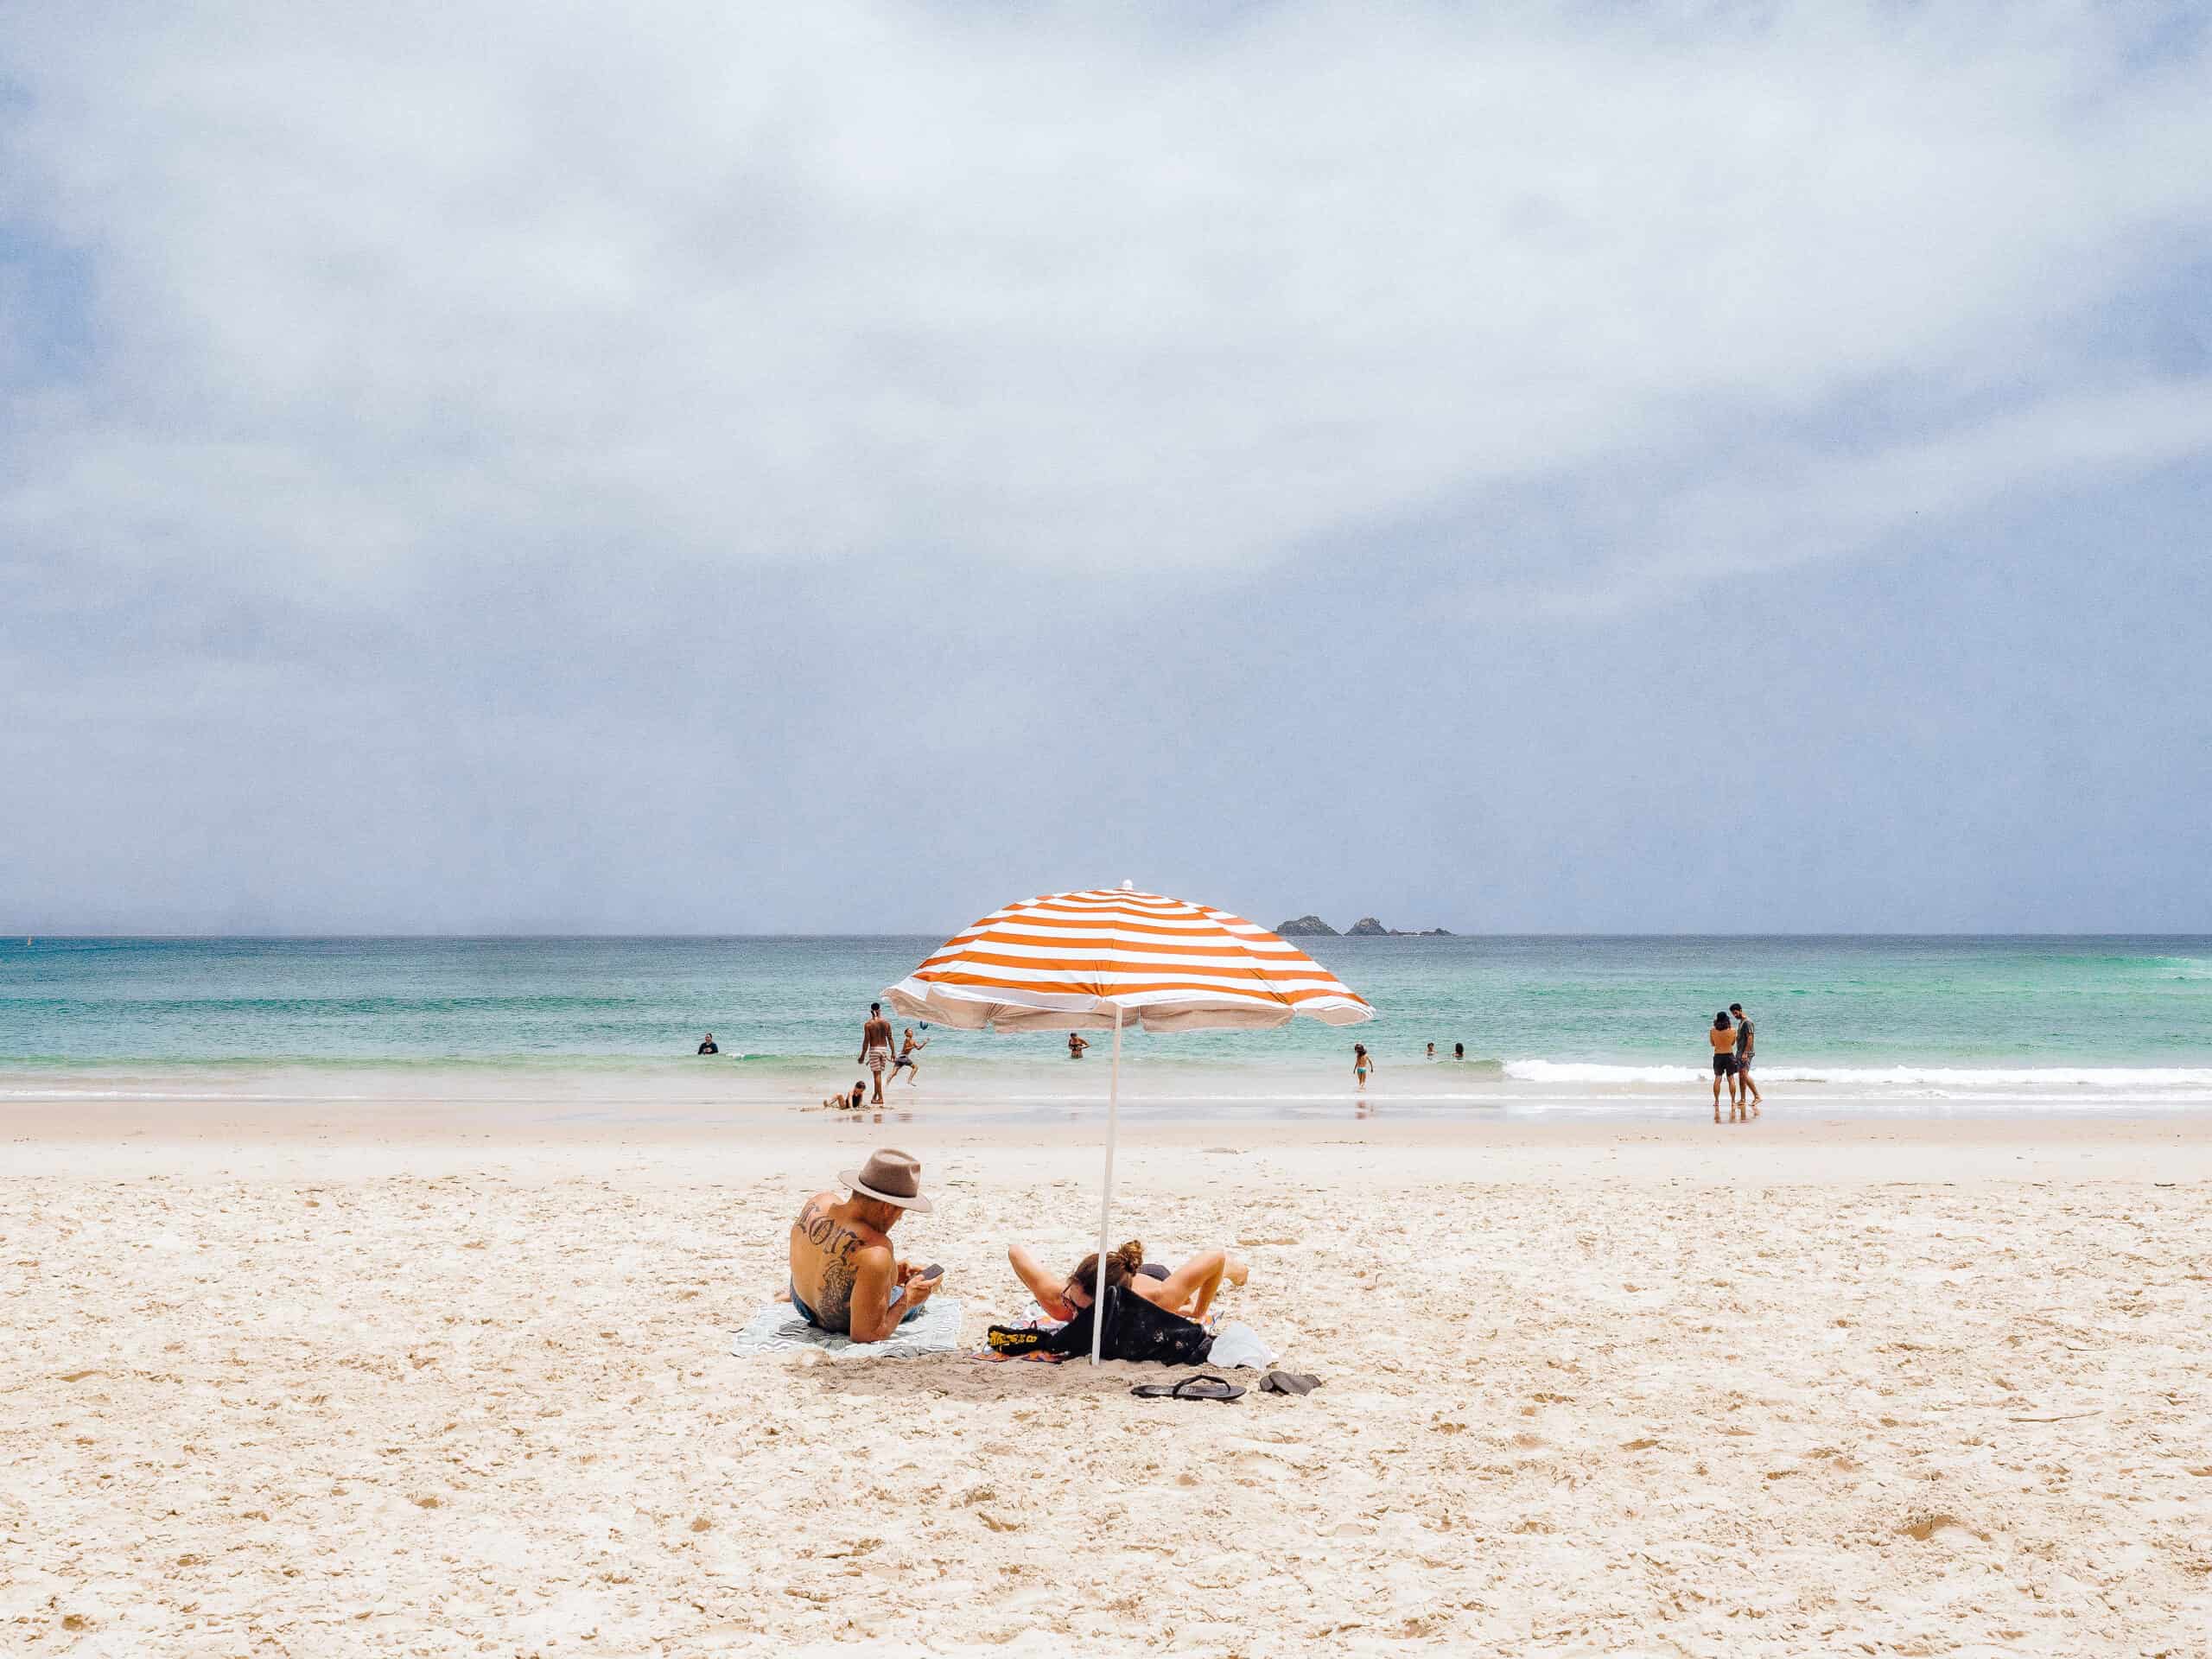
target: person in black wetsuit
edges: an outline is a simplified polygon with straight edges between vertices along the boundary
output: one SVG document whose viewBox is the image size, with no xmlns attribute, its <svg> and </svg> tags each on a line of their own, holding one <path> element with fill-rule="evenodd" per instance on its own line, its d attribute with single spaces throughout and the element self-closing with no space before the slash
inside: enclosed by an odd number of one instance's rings
<svg viewBox="0 0 2212 1659">
<path fill-rule="evenodd" d="M 696 1051 L 698 1055 L 715 1055 L 720 1053 L 712 1032 L 708 1032 Z"/>
</svg>

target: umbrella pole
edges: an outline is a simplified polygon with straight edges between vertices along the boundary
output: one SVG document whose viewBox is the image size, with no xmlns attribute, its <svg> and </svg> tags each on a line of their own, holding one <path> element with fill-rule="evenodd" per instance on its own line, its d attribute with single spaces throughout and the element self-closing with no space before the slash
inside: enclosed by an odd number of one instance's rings
<svg viewBox="0 0 2212 1659">
<path fill-rule="evenodd" d="M 1094 1286 L 1092 1363 L 1100 1362 L 1106 1309 L 1104 1300 L 1117 1122 L 1118 1076 L 1122 1046 L 1122 1012 L 1117 1002 L 1109 1085 L 1109 1116 L 1096 1282 Z"/>
</svg>

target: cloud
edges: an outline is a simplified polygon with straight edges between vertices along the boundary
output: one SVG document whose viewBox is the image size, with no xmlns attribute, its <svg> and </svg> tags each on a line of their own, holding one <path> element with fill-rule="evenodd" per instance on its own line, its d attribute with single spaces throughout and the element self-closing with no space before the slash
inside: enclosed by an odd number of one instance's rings
<svg viewBox="0 0 2212 1659">
<path fill-rule="evenodd" d="M 107 4 L 0 9 L 0 906 L 29 926 L 950 926 L 1019 889 L 1133 877 L 1278 915 L 1310 908 L 1457 926 L 1710 926 L 1712 872 L 1740 867 L 1732 925 L 2197 925 L 2204 738 L 2202 484 L 2212 475 L 2209 33 L 2190 9 L 2079 5 L 1540 6 L 666 4 L 641 22 L 593 7 L 446 3 L 385 7 Z"/>
<path fill-rule="evenodd" d="M 912 559 L 945 570 L 1135 571 L 1216 584 L 1513 489 L 1624 496 L 1672 532 L 1648 540 L 1630 524 L 1577 557 L 1617 601 L 1698 563 L 1720 515 L 1764 548 L 1847 551 L 1879 527 L 1849 504 L 1902 480 L 1916 513 L 1961 511 L 1987 496 L 1990 467 L 1931 467 L 1925 431 L 1869 446 L 1867 433 L 1941 404 L 1943 448 L 1977 455 L 2090 396 L 2156 400 L 2156 365 L 2089 325 L 2212 246 L 2212 114 L 2203 41 L 2107 8 L 1361 10 L 1009 11 L 827 3 L 762 14 L 678 4 L 645 27 L 588 8 L 435 5 L 367 14 L 297 7 L 19 9 L 0 35 L 16 86 L 4 208 L 20 241 L 82 264 L 90 349 L 65 371 L 16 359 L 0 527 L 53 572 L 178 571 L 340 610 L 408 607 L 457 564 L 543 582 L 594 559 L 714 569 Z M 2202 435 L 2184 418 L 2074 461 L 2107 473 L 2151 465 Z M 1841 429 L 1782 464 L 1741 433 Z M 1513 527 L 1475 512 L 1466 526 L 1510 559 Z"/>
<path fill-rule="evenodd" d="M 1841 454 L 1771 441 L 1737 455 L 1737 466 L 1665 489 L 1646 476 L 1622 497 L 1581 503 L 1580 539 L 1604 550 L 1568 583 L 1552 570 L 1528 569 L 1474 578 L 1470 588 L 1481 600 L 1533 603 L 1549 612 L 1626 611 L 1706 583 L 1888 547 L 1899 534 L 1938 530 L 2009 499 L 2061 499 L 2114 475 L 2124 479 L 2212 453 L 2212 382 L 2163 379 L 2108 391 L 2058 395 L 1921 436 L 1902 435 L 1866 453 Z"/>
</svg>

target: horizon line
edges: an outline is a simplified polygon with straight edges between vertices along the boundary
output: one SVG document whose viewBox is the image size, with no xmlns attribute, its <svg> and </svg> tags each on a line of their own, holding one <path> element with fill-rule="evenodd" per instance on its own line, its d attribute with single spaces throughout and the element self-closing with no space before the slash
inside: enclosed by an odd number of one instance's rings
<svg viewBox="0 0 2212 1659">
<path fill-rule="evenodd" d="M 810 940 L 837 941 L 950 938 L 972 923 L 945 931 L 750 931 L 648 932 L 556 931 L 341 931 L 167 932 L 0 930 L 0 949 L 9 948 L 16 938 L 60 942 L 238 943 L 450 942 L 457 943 L 589 942 L 744 942 Z M 1882 929 L 1793 931 L 1595 931 L 1558 930 L 1423 932 L 1410 930 L 1382 934 L 1292 935 L 1290 938 L 1410 940 L 1438 938 L 1466 940 L 1869 940 L 1897 939 L 2012 940 L 2043 939 L 2212 939 L 2212 931 L 2160 930 L 1912 931 Z"/>
</svg>

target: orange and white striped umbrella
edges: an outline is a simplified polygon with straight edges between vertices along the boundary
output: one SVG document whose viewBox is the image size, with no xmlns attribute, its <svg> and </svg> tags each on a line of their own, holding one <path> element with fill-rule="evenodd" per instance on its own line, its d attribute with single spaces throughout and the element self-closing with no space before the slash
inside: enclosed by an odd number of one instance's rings
<svg viewBox="0 0 2212 1659">
<path fill-rule="evenodd" d="M 1278 1027 L 1303 1014 L 1336 1026 L 1373 1019 L 1375 1008 L 1296 947 L 1234 913 L 1134 889 L 1126 881 L 1121 888 L 1046 894 L 995 911 L 955 937 L 884 995 L 896 1011 L 960 1029 L 1114 1028 L 1094 1305 L 1105 1308 L 1122 1031 L 1131 1022 L 1152 1030 Z M 1100 1359 L 1107 1319 L 1093 1318 L 1092 1360 Z"/>
<path fill-rule="evenodd" d="M 1148 1030 L 1276 1027 L 1302 1014 L 1336 1026 L 1371 1020 L 1373 1007 L 1295 946 L 1241 917 L 1211 907 L 1131 889 L 1124 887 L 1047 894 L 1003 907 L 955 936 L 886 995 L 896 1011 L 958 1028 L 1065 1029 L 1141 1023 Z"/>
</svg>

